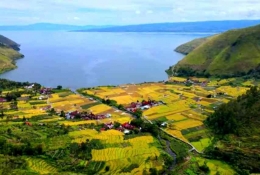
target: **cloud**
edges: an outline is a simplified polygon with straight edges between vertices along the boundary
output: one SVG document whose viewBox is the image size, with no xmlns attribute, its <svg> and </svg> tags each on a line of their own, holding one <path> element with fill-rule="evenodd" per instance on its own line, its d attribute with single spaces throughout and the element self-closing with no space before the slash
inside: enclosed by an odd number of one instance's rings
<svg viewBox="0 0 260 175">
<path fill-rule="evenodd" d="M 141 12 L 138 10 L 135 11 L 136 14 L 140 14 Z"/>
<path fill-rule="evenodd" d="M 260 0 L 215 0 L 213 4 L 211 0 L 198 0 L 194 1 L 188 0 L 165 0 L 161 1 L 155 0 L 127 0 L 123 1 L 115 0 L 97 0 L 93 1 L 73 0 L 26 0 L 26 4 L 23 0 L 1 0 L 0 7 L 0 24 L 4 25 L 17 24 L 25 24 L 39 22 L 64 23 L 77 24 L 81 25 L 94 24 L 98 25 L 103 24 L 130 24 L 143 23 L 168 22 L 187 21 L 221 20 L 234 19 L 260 19 Z M 138 15 L 133 15 L 134 13 Z"/>
</svg>

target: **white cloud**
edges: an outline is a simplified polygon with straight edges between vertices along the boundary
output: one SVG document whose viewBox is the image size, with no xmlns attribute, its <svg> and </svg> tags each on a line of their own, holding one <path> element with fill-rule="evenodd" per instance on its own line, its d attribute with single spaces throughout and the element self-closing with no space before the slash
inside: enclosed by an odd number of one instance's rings
<svg viewBox="0 0 260 175">
<path fill-rule="evenodd" d="M 141 12 L 138 10 L 135 11 L 136 14 L 140 14 Z"/>
<path fill-rule="evenodd" d="M 92 1 L 86 0 L 25 0 L 12 0 L 1 0 L 0 7 L 0 24 L 19 24 L 39 22 L 66 23 L 86 25 L 87 24 L 129 24 L 138 23 L 161 22 L 166 22 L 187 21 L 219 20 L 230 19 L 260 19 L 260 0 L 214 0 L 214 3 L 210 0 L 164 0 L 160 1 L 156 0 L 105 0 L 96 0 Z M 133 15 L 133 12 L 139 14 L 139 15 Z M 140 15 L 141 14 L 150 14 L 148 15 Z M 69 19 L 65 18 L 70 15 Z M 39 19 L 32 19 L 36 17 Z"/>
</svg>

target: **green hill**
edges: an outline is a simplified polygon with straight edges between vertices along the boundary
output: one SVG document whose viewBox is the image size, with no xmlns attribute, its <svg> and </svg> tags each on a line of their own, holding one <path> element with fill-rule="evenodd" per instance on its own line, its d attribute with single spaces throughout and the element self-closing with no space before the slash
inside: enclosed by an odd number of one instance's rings
<svg viewBox="0 0 260 175">
<path fill-rule="evenodd" d="M 221 105 L 206 121 L 207 126 L 209 126 L 216 135 L 215 143 L 209 148 L 208 153 L 210 155 L 214 158 L 218 158 L 226 161 L 232 164 L 238 168 L 241 172 L 240 174 L 244 174 L 243 172 L 248 171 L 251 173 L 260 173 L 260 131 L 259 127 L 260 121 L 260 90 L 256 87 L 252 87 L 247 93 L 239 97 L 235 100 L 233 100 L 226 104 Z"/>
<path fill-rule="evenodd" d="M 0 45 L 4 46 L 2 45 L 7 46 L 13 48 L 15 50 L 19 51 L 20 50 L 19 46 L 20 48 L 20 45 L 6 37 L 2 35 L 0 35 Z"/>
<path fill-rule="evenodd" d="M 0 36 L 0 73 L 2 73 L 9 70 L 16 68 L 15 61 L 17 59 L 23 57 L 23 55 L 18 52 L 19 48 L 19 45 L 5 37 L 1 35 Z"/>
<path fill-rule="evenodd" d="M 260 29 L 260 25 L 257 26 L 235 30 L 231 30 L 221 34 L 213 36 L 207 39 L 199 40 L 189 43 L 189 45 L 194 45 L 195 49 L 188 54 L 183 60 L 179 61 L 176 65 L 169 68 L 166 72 L 170 75 L 187 75 L 185 76 L 202 75 L 227 76 L 243 75 L 247 74 L 251 70 L 257 68 L 260 63 L 260 34 L 259 36 Z M 188 52 L 193 49 L 188 49 L 187 53 Z"/>
<path fill-rule="evenodd" d="M 212 37 L 205 37 L 203 38 L 195 39 L 187 43 L 183 44 L 179 46 L 175 49 L 176 52 L 181 53 L 185 55 L 187 55 L 199 46 L 210 39 Z"/>
</svg>

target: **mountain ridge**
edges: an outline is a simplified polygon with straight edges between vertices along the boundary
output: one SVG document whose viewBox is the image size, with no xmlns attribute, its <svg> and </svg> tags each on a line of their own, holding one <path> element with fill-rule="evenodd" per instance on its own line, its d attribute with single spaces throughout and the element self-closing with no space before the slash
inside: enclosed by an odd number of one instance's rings
<svg viewBox="0 0 260 175">
<path fill-rule="evenodd" d="M 103 29 L 95 28 L 97 29 L 80 30 L 77 32 L 223 32 L 231 29 L 238 28 L 242 28 L 252 26 L 259 24 L 260 24 L 260 20 L 228 20 L 224 21 L 206 21 L 192 22 L 188 22 L 160 23 L 144 24 L 130 25 L 120 26 L 101 28 Z"/>
<path fill-rule="evenodd" d="M 0 26 L 0 31 L 40 31 L 42 30 L 53 31 L 66 30 L 64 31 L 77 30 L 87 29 L 96 28 L 111 27 L 111 25 L 98 26 L 96 25 L 87 25 L 83 26 L 75 25 L 62 24 L 46 23 L 34 23 L 36 24 L 22 25 L 14 25 L 4 26 Z"/>
<path fill-rule="evenodd" d="M 221 34 L 212 36 L 205 41 L 195 47 L 185 58 L 180 61 L 175 65 L 170 67 L 166 72 L 170 75 L 174 75 L 176 74 L 181 76 L 185 74 L 189 76 L 194 75 L 206 75 L 223 76 L 227 76 L 246 75 L 250 71 L 256 68 L 260 63 L 260 46 L 259 44 L 260 38 L 258 34 L 260 31 L 260 25 L 255 26 L 241 29 L 231 30 Z"/>
</svg>

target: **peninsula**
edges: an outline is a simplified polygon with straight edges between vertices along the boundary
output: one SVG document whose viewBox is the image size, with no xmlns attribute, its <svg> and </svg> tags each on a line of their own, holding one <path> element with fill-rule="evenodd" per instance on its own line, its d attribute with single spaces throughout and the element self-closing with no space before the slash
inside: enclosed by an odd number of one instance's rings
<svg viewBox="0 0 260 175">
<path fill-rule="evenodd" d="M 25 56 L 20 53 L 19 54 L 20 46 L 20 45 L 15 42 L 4 36 L 0 35 L 0 73 L 7 72 L 5 71 L 11 70 L 15 68 L 16 68 L 15 61 L 17 59 L 22 58 Z"/>
</svg>

